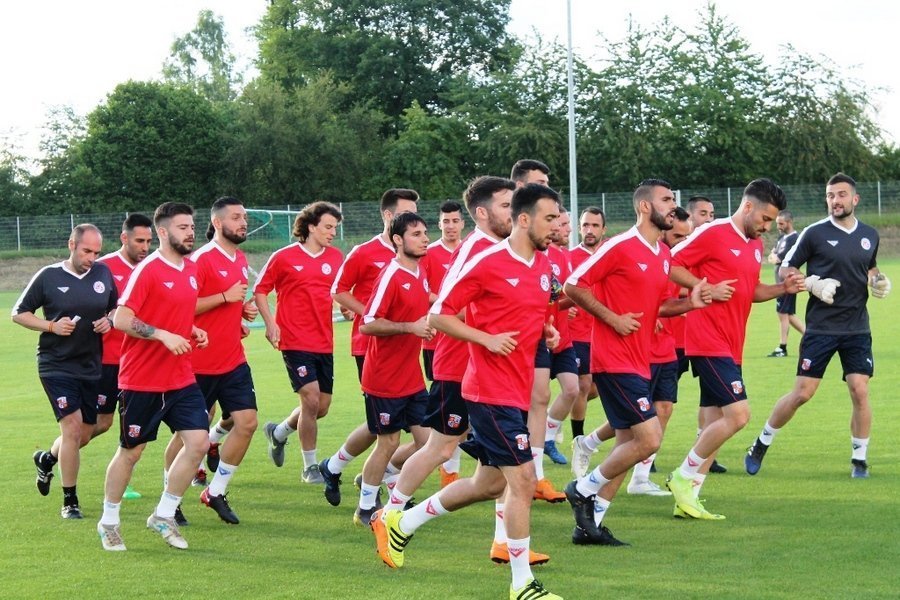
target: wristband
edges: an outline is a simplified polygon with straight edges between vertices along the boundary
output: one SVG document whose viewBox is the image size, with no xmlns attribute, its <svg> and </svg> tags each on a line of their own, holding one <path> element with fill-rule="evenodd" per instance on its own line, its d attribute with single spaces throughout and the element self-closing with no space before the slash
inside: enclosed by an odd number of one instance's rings
<svg viewBox="0 0 900 600">
<path fill-rule="evenodd" d="M 48 327 L 47 331 L 50 333 L 54 333 L 53 327 L 54 323 L 53 321 L 49 321 L 48 323 Z"/>
</svg>

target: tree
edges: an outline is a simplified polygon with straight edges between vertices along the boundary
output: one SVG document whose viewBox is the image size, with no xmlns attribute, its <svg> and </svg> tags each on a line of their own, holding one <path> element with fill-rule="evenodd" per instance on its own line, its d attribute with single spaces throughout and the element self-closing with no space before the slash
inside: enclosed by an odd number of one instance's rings
<svg viewBox="0 0 900 600">
<path fill-rule="evenodd" d="M 225 102 L 233 100 L 237 97 L 237 90 L 242 81 L 242 75 L 235 72 L 235 57 L 231 51 L 226 38 L 223 19 L 215 15 L 209 10 L 202 10 L 199 14 L 197 24 L 193 30 L 173 42 L 169 58 L 165 61 L 162 72 L 165 81 L 177 85 L 184 85 L 213 102 Z"/>
<path fill-rule="evenodd" d="M 0 151 L 0 216 L 12 216 L 27 213 L 28 195 L 28 173 L 23 164 L 25 159 L 9 148 L 3 147 Z"/>
</svg>

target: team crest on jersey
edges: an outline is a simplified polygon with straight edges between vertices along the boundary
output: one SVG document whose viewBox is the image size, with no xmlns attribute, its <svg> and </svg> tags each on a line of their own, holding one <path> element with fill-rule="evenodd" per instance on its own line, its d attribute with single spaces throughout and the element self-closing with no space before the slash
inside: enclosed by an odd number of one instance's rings
<svg viewBox="0 0 900 600">
<path fill-rule="evenodd" d="M 97 402 L 99 407 L 102 407 L 106 405 L 107 400 L 107 396 L 103 394 L 98 394 Z"/>
<path fill-rule="evenodd" d="M 93 287 L 94 291 L 98 294 L 100 294 L 104 293 L 106 289 L 104 283 L 100 281 L 96 281 L 95 283 L 94 281 Z"/>
<path fill-rule="evenodd" d="M 668 260 L 664 260 L 663 267 L 664 273 L 668 275 L 669 273 L 670 268 L 670 264 Z"/>
<path fill-rule="evenodd" d="M 447 423 L 450 428 L 457 428 L 461 423 L 461 416 L 456 414 L 450 414 Z"/>
<path fill-rule="evenodd" d="M 862 238 L 860 243 L 862 248 L 867 251 L 871 249 L 871 243 L 869 239 L 864 237 L 865 238 Z"/>
<path fill-rule="evenodd" d="M 390 413 L 386 413 L 382 412 L 383 413 L 379 413 L 379 422 L 382 426 L 386 426 L 390 425 L 391 417 Z"/>
<path fill-rule="evenodd" d="M 527 450 L 529 447 L 529 440 L 527 434 L 518 434 L 515 438 L 517 446 L 519 450 Z"/>
<path fill-rule="evenodd" d="M 300 377 L 306 377 L 308 372 L 306 365 L 302 365 L 297 368 L 297 372 Z"/>
<path fill-rule="evenodd" d="M 650 403 L 646 397 L 642 397 L 637 400 L 638 408 L 643 412 L 647 412 L 650 408 Z"/>
<path fill-rule="evenodd" d="M 742 393 L 744 388 L 743 389 L 743 384 L 741 380 L 731 381 L 731 386 L 734 393 L 734 394 L 738 395 Z"/>
<path fill-rule="evenodd" d="M 196 290 L 198 289 L 197 282 L 194 276 L 190 276 L 189 281 L 190 284 L 193 289 Z"/>
<path fill-rule="evenodd" d="M 552 262 L 551 266 L 553 274 L 558 278 L 561 273 L 560 267 L 557 264 L 553 263 Z"/>
<path fill-rule="evenodd" d="M 759 249 L 756 249 L 754 254 L 756 261 L 761 263 L 762 262 L 762 258 L 761 253 Z"/>
<path fill-rule="evenodd" d="M 801 360 L 801 370 L 808 371 L 811 367 L 812 362 L 811 359 L 805 358 Z"/>
<path fill-rule="evenodd" d="M 59 409 L 66 409 L 68 406 L 67 397 L 63 396 L 56 398 L 56 402 Z"/>
<path fill-rule="evenodd" d="M 326 275 L 330 275 L 332 271 L 332 268 L 330 264 L 324 263 L 323 262 L 321 269 L 322 273 Z"/>
<path fill-rule="evenodd" d="M 542 274 L 540 278 L 540 285 L 542 290 L 546 292 L 550 290 L 550 279 L 546 274 Z"/>
<path fill-rule="evenodd" d="M 141 430 L 141 425 L 129 425 L 128 430 L 128 437 L 133 438 L 139 438 Z"/>
</svg>

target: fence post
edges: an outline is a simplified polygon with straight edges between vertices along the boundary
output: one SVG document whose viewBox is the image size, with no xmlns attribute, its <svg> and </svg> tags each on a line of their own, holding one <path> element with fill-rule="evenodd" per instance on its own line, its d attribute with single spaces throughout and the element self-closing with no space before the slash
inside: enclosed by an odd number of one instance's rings
<svg viewBox="0 0 900 600">
<path fill-rule="evenodd" d="M 344 219 L 342 218 L 341 222 L 339 225 L 339 234 L 341 242 L 345 241 L 344 240 Z M 343 215 L 343 204 L 341 201 L 339 204 L 339 209 L 342 215 Z"/>
<path fill-rule="evenodd" d="M 731 194 L 730 187 L 728 187 L 727 190 L 727 206 L 728 204 L 727 214 L 730 215 L 732 214 L 731 203 Z"/>
<path fill-rule="evenodd" d="M 608 221 L 607 211 L 606 213 L 605 198 L 606 194 L 605 193 L 601 193 L 601 209 L 604 215 L 604 219 Z"/>
<path fill-rule="evenodd" d="M 70 213 L 70 230 L 75 228 L 74 220 L 74 215 Z"/>
<path fill-rule="evenodd" d="M 16 218 L 17 240 L 17 251 L 20 252 L 22 251 L 21 242 L 20 218 L 18 215 Z"/>
<path fill-rule="evenodd" d="M 878 215 L 881 216 L 882 212 L 882 205 L 881 188 L 880 179 L 877 183 L 877 197 Z"/>
<path fill-rule="evenodd" d="M 677 206 L 681 207 L 682 206 L 681 197 L 681 190 L 676 190 L 675 193 L 675 197 Z"/>
</svg>

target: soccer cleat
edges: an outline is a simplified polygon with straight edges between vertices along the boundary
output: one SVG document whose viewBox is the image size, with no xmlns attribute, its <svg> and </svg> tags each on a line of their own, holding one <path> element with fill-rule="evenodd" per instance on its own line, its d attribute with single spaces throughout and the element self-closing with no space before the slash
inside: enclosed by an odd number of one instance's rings
<svg viewBox="0 0 900 600">
<path fill-rule="evenodd" d="M 703 501 L 700 501 L 700 515 L 696 517 L 693 517 L 684 512 L 678 505 L 675 506 L 673 512 L 673 517 L 683 519 L 695 518 L 699 520 L 725 520 L 726 518 L 724 515 L 708 512 L 703 505 Z"/>
<path fill-rule="evenodd" d="M 179 504 L 176 508 L 174 516 L 174 520 L 179 527 L 188 526 L 189 522 L 184 515 L 181 504 Z"/>
<path fill-rule="evenodd" d="M 749 475 L 754 475 L 758 473 L 761 467 L 763 459 L 769 447 L 765 445 L 757 438 L 754 442 L 748 449 L 746 456 L 744 457 L 745 469 Z"/>
<path fill-rule="evenodd" d="M 306 468 L 301 475 L 302 482 L 312 484 L 319 484 L 324 483 L 324 479 L 322 475 L 319 471 L 319 464 L 313 464 Z"/>
<path fill-rule="evenodd" d="M 551 593 L 536 579 L 531 579 L 523 588 L 514 589 L 511 584 L 509 596 L 510 600 L 535 600 L 539 599 L 552 600 L 562 600 L 561 596 Z"/>
<path fill-rule="evenodd" d="M 444 466 L 440 466 L 439 470 L 440 474 L 440 488 L 442 489 L 446 487 L 455 481 L 459 479 L 459 472 L 450 472 L 445 470 Z"/>
<path fill-rule="evenodd" d="M 631 495 L 664 496 L 672 496 L 671 492 L 667 491 L 663 489 L 652 481 L 648 479 L 642 480 L 636 480 L 632 478 L 627 487 L 627 493 Z"/>
<path fill-rule="evenodd" d="M 490 555 L 490 559 L 497 564 L 509 564 L 509 555 L 507 543 L 502 543 L 494 541 L 491 548 Z M 548 555 L 529 550 L 529 563 L 531 566 L 542 565 L 550 561 L 550 557 Z"/>
<path fill-rule="evenodd" d="M 49 495 L 51 481 L 53 477 L 53 465 L 48 465 L 44 457 L 46 452 L 39 450 L 34 453 L 33 458 L 37 473 L 36 478 L 36 486 L 39 492 L 43 496 Z"/>
<path fill-rule="evenodd" d="M 709 473 L 714 473 L 721 474 L 726 473 L 728 469 L 723 465 L 719 463 L 714 459 L 709 469 Z"/>
<path fill-rule="evenodd" d="M 374 516 L 380 508 L 375 506 L 367 509 L 364 509 L 358 506 L 355 511 L 353 517 L 353 521 L 357 526 L 366 527 L 371 527 Z"/>
<path fill-rule="evenodd" d="M 616 539 L 607 527 L 601 525 L 597 530 L 597 534 L 592 534 L 577 526 L 573 529 L 572 540 L 573 544 L 580 545 L 628 546 L 631 544 Z"/>
<path fill-rule="evenodd" d="M 866 461 L 857 459 L 851 459 L 851 478 L 869 478 L 869 467 Z"/>
<path fill-rule="evenodd" d="M 341 501 L 341 494 L 340 490 L 341 478 L 341 473 L 335 474 L 328 469 L 328 459 L 324 459 L 318 466 L 319 472 L 323 478 L 324 486 L 324 495 L 327 501 L 333 506 L 338 506 Z"/>
<path fill-rule="evenodd" d="M 97 531 L 101 541 L 103 549 L 109 551 L 125 551 L 126 547 L 121 536 L 119 525 L 105 525 L 99 522 L 97 526 Z"/>
<path fill-rule="evenodd" d="M 376 550 L 379 556 L 386 565 L 392 568 L 401 568 L 404 563 L 404 550 L 412 538 L 412 534 L 404 534 L 399 525 L 402 515 L 401 511 L 382 511 L 376 512 L 371 522 L 371 526 L 376 539 Z"/>
<path fill-rule="evenodd" d="M 584 477 L 588 472 L 592 455 L 595 451 L 589 450 L 583 446 L 584 436 L 576 436 L 572 442 L 572 452 L 571 469 L 576 478 Z"/>
<path fill-rule="evenodd" d="M 776 358 L 788 357 L 786 350 L 782 349 L 781 347 L 777 347 L 777 348 L 767 355 L 767 357 Z"/>
<path fill-rule="evenodd" d="M 64 505 L 61 509 L 61 517 L 64 519 L 82 519 L 83 515 L 78 505 Z"/>
<path fill-rule="evenodd" d="M 283 442 L 277 440 L 274 436 L 274 434 L 277 424 L 271 422 L 267 422 L 263 429 L 266 438 L 268 442 L 268 456 L 276 467 L 281 467 L 284 463 L 284 459 L 285 455 L 284 450 L 287 440 Z"/>
<path fill-rule="evenodd" d="M 205 470 L 201 466 L 198 470 L 192 482 L 192 486 L 201 487 L 205 487 L 207 484 L 207 474 Z"/>
<path fill-rule="evenodd" d="M 218 467 L 220 461 L 219 448 L 220 444 L 216 442 L 210 442 L 207 454 L 206 463 L 209 471 L 215 473 Z"/>
<path fill-rule="evenodd" d="M 188 546 L 187 542 L 181 535 L 178 526 L 173 518 L 164 518 L 160 517 L 154 512 L 147 518 L 147 527 L 159 533 L 170 546 L 180 549 L 186 549 Z"/>
<path fill-rule="evenodd" d="M 546 478 L 545 478 L 538 481 L 533 498 L 536 500 L 544 500 L 550 503 L 559 503 L 566 500 L 566 494 L 555 490 L 551 482 Z"/>
<path fill-rule="evenodd" d="M 558 449 L 554 440 L 546 440 L 544 448 L 544 454 L 550 458 L 554 463 L 562 465 L 568 464 L 568 461 L 564 455 Z"/>
<path fill-rule="evenodd" d="M 213 509 L 224 522 L 231 524 L 239 524 L 239 518 L 232 510 L 227 500 L 227 494 L 216 496 L 210 494 L 208 486 L 201 492 L 200 499 L 201 503 Z"/>
<path fill-rule="evenodd" d="M 123 499 L 138 499 L 142 498 L 142 494 L 133 489 L 132 485 L 127 485 L 125 491 L 123 495 Z"/>
<path fill-rule="evenodd" d="M 572 509 L 576 524 L 580 528 L 591 534 L 599 537 L 599 532 L 594 521 L 594 496 L 585 497 L 580 494 L 577 489 L 577 483 L 574 479 L 565 487 L 565 496 Z"/>
<path fill-rule="evenodd" d="M 667 488 L 672 492 L 675 500 L 675 505 L 689 516 L 695 518 L 700 518 L 703 509 L 698 500 L 694 495 L 693 488 L 693 481 L 681 475 L 680 470 L 676 469 L 667 477 L 666 484 Z"/>
</svg>

